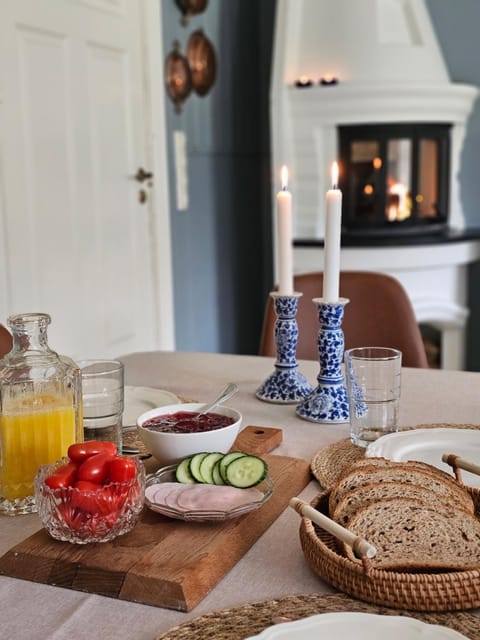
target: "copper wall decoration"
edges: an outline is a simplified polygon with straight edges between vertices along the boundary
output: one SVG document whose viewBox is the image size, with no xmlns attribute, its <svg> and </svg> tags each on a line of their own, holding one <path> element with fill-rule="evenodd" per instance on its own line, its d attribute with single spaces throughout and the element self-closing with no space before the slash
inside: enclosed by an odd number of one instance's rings
<svg viewBox="0 0 480 640">
<path fill-rule="evenodd" d="M 173 50 L 169 54 L 166 59 L 165 66 L 165 79 L 168 94 L 174 103 L 176 112 L 180 113 L 184 102 L 192 90 L 192 78 L 190 69 L 187 58 L 181 53 L 179 41 L 175 41 Z"/>
<path fill-rule="evenodd" d="M 200 96 L 206 95 L 215 82 L 216 74 L 216 57 L 214 48 L 210 40 L 204 34 L 202 30 L 198 30 L 190 35 L 187 46 L 187 58 L 191 74 L 193 90 Z"/>
<path fill-rule="evenodd" d="M 167 92 L 174 103 L 176 112 L 180 113 L 184 102 L 192 90 L 199 96 L 204 96 L 209 92 L 215 81 L 217 69 L 216 55 L 214 46 L 201 29 L 196 29 L 188 39 L 186 55 L 181 54 L 179 41 L 175 41 L 173 49 L 166 58 L 165 73 Z M 190 17 L 205 10 L 209 0 L 175 0 L 183 15 L 182 24 L 186 25 Z"/>
<path fill-rule="evenodd" d="M 205 10 L 209 0 L 176 0 L 176 3 L 182 12 L 182 23 L 185 27 L 187 25 L 191 16 L 202 12 Z"/>
</svg>

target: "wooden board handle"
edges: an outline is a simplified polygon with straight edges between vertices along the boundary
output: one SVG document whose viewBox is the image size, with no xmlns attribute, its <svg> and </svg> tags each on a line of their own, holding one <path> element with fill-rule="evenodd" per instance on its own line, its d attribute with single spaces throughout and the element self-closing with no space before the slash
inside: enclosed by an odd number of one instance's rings
<svg viewBox="0 0 480 640">
<path fill-rule="evenodd" d="M 240 431 L 230 450 L 239 450 L 256 455 L 268 453 L 276 447 L 282 442 L 283 436 L 282 429 L 269 427 L 249 425 Z"/>
</svg>

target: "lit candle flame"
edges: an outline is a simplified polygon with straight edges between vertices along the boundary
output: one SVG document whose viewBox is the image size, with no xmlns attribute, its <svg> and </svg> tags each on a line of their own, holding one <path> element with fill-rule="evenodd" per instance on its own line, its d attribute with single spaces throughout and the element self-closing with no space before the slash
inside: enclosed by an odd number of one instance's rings
<svg viewBox="0 0 480 640">
<path fill-rule="evenodd" d="M 288 186 L 288 170 L 286 166 L 284 164 L 281 169 L 281 180 L 282 190 L 287 190 Z"/>
<path fill-rule="evenodd" d="M 339 170 L 338 163 L 333 161 L 331 174 L 332 178 L 332 188 L 337 190 L 338 186 Z"/>
</svg>

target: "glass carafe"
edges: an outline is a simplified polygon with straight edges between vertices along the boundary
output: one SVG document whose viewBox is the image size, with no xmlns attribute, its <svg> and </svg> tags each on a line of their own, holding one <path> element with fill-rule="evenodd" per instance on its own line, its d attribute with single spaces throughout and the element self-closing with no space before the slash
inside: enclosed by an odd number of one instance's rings
<svg viewBox="0 0 480 640">
<path fill-rule="evenodd" d="M 36 511 L 34 496 L 34 478 L 39 465 L 53 462 L 66 455 L 69 445 L 83 438 L 80 370 L 73 361 L 56 353 L 49 348 L 47 340 L 47 328 L 50 323 L 50 316 L 41 312 L 9 316 L 8 323 L 13 335 L 13 348 L 0 362 L 0 514 L 11 515 Z"/>
</svg>

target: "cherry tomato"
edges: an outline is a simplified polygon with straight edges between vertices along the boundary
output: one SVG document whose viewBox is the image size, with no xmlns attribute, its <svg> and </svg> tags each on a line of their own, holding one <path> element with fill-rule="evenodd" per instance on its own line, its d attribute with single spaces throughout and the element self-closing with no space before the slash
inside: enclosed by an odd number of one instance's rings
<svg viewBox="0 0 480 640">
<path fill-rule="evenodd" d="M 99 484 L 103 483 L 108 477 L 109 469 L 112 459 L 112 455 L 109 453 L 98 453 L 87 458 L 78 468 L 77 479 L 92 482 Z"/>
<path fill-rule="evenodd" d="M 78 481 L 74 483 L 74 487 L 80 490 L 81 491 L 97 491 L 99 490 L 104 486 L 100 484 L 95 482 L 94 482 L 83 480 L 78 480 Z"/>
<path fill-rule="evenodd" d="M 75 490 L 71 492 L 71 498 L 70 503 L 72 507 L 80 511 L 98 515 L 111 513 L 117 509 L 116 505 L 112 499 L 111 494 L 105 491 L 104 485 L 99 484 L 88 481 L 80 480 L 75 483 L 74 488 Z"/>
<path fill-rule="evenodd" d="M 75 462 L 82 463 L 91 456 L 101 453 L 109 453 L 113 457 L 117 455 L 117 447 L 113 442 L 107 441 L 101 441 L 91 440 L 80 443 L 72 444 L 68 449 L 68 457 Z"/>
<path fill-rule="evenodd" d="M 52 474 L 45 479 L 45 483 L 52 489 L 66 488 L 67 487 L 72 486 L 75 481 L 77 475 L 78 465 L 74 462 L 69 462 L 60 467 Z"/>
<path fill-rule="evenodd" d="M 137 467 L 133 458 L 122 456 L 118 456 L 113 458 L 110 464 L 109 473 L 109 480 L 112 482 L 127 482 L 135 478 L 137 474 Z"/>
</svg>

